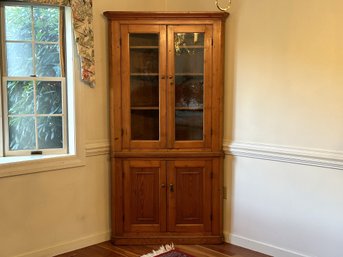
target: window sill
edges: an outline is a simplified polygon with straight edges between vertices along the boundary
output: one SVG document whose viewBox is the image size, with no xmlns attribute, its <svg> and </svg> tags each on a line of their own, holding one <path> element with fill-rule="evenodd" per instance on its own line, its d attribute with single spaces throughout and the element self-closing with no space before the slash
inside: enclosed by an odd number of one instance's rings
<svg viewBox="0 0 343 257">
<path fill-rule="evenodd" d="M 0 178 L 13 176 L 24 175 L 41 172 L 71 168 L 83 166 L 85 165 L 84 159 L 76 155 L 65 154 L 63 155 L 52 155 L 32 156 L 0 157 Z"/>
</svg>

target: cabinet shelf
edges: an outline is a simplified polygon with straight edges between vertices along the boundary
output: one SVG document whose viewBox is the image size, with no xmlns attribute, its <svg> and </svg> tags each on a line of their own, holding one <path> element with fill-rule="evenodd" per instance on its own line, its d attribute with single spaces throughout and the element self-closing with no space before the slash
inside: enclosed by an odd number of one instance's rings
<svg viewBox="0 0 343 257">
<path fill-rule="evenodd" d="M 204 74 L 202 73 L 176 73 L 175 76 L 204 76 Z"/>
<path fill-rule="evenodd" d="M 186 45 L 184 46 L 178 46 L 175 48 L 184 49 L 204 49 L 204 46 L 202 45 Z"/>
<path fill-rule="evenodd" d="M 196 111 L 203 111 L 203 107 L 201 106 L 197 107 L 175 107 L 175 110 L 181 110 Z"/>
<path fill-rule="evenodd" d="M 132 73 L 129 75 L 134 76 L 159 76 L 159 73 Z"/>
<path fill-rule="evenodd" d="M 130 49 L 159 49 L 159 46 L 130 46 Z"/>
<path fill-rule="evenodd" d="M 131 107 L 131 110 L 159 110 L 159 107 Z"/>
</svg>

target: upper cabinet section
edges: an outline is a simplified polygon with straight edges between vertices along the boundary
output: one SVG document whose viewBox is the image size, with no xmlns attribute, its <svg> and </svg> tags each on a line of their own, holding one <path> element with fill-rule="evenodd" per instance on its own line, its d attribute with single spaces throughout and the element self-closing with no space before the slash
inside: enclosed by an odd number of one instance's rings
<svg viewBox="0 0 343 257">
<path fill-rule="evenodd" d="M 131 150 L 139 151 L 143 150 L 190 151 L 221 151 L 222 128 L 223 52 L 223 23 L 227 15 L 222 13 L 163 13 L 105 12 L 110 22 L 109 31 L 109 40 L 111 52 L 110 68 L 112 151 L 117 152 Z"/>
</svg>

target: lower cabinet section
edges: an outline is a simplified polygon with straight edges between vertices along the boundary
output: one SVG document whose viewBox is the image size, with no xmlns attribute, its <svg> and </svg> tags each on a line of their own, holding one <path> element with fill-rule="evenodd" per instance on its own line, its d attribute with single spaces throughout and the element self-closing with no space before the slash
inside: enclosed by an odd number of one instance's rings
<svg viewBox="0 0 343 257">
<path fill-rule="evenodd" d="M 156 159 L 152 160 L 126 159 L 115 159 L 115 169 L 113 175 L 114 194 L 112 215 L 115 222 L 113 226 L 113 242 L 119 244 L 176 243 L 222 243 L 221 226 L 222 215 L 221 210 L 221 178 L 220 158 L 209 158 L 185 160 L 181 159 L 173 160 Z"/>
</svg>

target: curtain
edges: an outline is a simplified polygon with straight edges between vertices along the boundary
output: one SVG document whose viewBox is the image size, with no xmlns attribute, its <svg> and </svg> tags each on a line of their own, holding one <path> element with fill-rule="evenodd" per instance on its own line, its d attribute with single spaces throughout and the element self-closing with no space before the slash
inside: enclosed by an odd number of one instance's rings
<svg viewBox="0 0 343 257">
<path fill-rule="evenodd" d="M 47 4 L 63 6 L 70 6 L 72 10 L 73 25 L 75 38 L 78 54 L 80 58 L 81 66 L 81 79 L 89 85 L 89 86 L 94 87 L 95 85 L 95 69 L 94 46 L 94 40 L 93 25 L 92 0 L 18 0 L 24 2 L 36 3 L 41 4 Z"/>
</svg>

